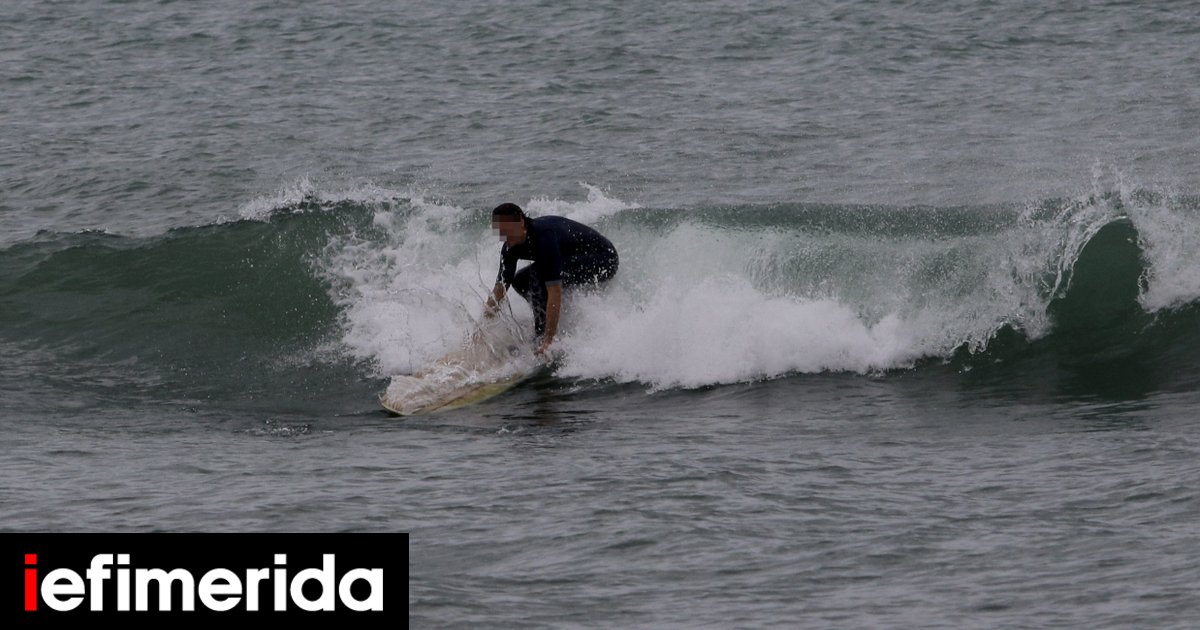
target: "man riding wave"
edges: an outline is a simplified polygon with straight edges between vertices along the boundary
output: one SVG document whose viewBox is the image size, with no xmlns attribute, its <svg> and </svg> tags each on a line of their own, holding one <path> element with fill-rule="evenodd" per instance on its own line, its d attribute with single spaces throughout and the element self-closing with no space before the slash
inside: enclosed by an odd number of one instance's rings
<svg viewBox="0 0 1200 630">
<path fill-rule="evenodd" d="M 618 254 L 612 243 L 593 228 L 567 218 L 558 216 L 528 217 L 517 204 L 503 203 L 492 211 L 492 225 L 504 238 L 499 273 L 491 295 L 485 304 L 484 314 L 490 318 L 496 313 L 510 286 L 529 303 L 533 311 L 535 336 L 541 339 L 535 353 L 544 357 L 557 333 L 560 316 L 563 287 L 595 285 L 610 280 L 618 269 Z M 533 260 L 531 264 L 517 272 L 517 260 Z"/>
</svg>

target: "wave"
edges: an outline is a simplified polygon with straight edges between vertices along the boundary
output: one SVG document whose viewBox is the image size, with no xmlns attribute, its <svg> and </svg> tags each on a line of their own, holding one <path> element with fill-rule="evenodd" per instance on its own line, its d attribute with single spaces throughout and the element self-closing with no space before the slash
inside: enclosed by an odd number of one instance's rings
<svg viewBox="0 0 1200 630">
<path fill-rule="evenodd" d="M 1186 253 L 1200 238 L 1196 199 L 1133 191 L 1101 193 L 1013 206 L 940 208 L 794 204 L 688 209 L 644 208 L 607 197 L 590 186 L 586 202 L 534 200 L 526 204 L 532 215 L 555 213 L 591 222 L 614 241 L 622 253 L 622 271 L 602 293 L 570 296 L 564 317 L 558 375 L 582 379 L 643 383 L 655 388 L 690 388 L 816 372 L 883 373 L 943 362 L 967 368 L 997 358 L 1014 337 L 1026 346 L 1054 338 L 1070 363 L 1121 355 L 1124 341 L 1143 336 L 1164 312 L 1182 309 L 1196 300 L 1200 269 Z M 409 371 L 452 348 L 471 325 L 495 273 L 498 244 L 487 230 L 486 211 L 417 203 L 409 215 L 377 217 L 388 238 L 338 243 L 324 265 L 343 311 L 344 341 L 350 353 L 375 363 L 383 374 Z M 515 299 L 511 316 L 519 326 L 528 323 L 529 309 Z M 1147 238 L 1160 229 L 1169 239 Z"/>
<path fill-rule="evenodd" d="M 596 225 L 621 251 L 622 271 L 602 292 L 567 296 L 557 374 L 581 380 L 641 383 L 654 389 L 691 388 L 820 372 L 875 374 L 936 366 L 986 371 L 1031 360 L 1084 367 L 1150 355 L 1191 367 L 1200 344 L 1200 264 L 1192 254 L 1200 243 L 1200 200 L 1141 191 L 1122 191 L 1007 206 L 941 208 L 793 204 L 685 209 L 646 208 L 614 199 L 588 185 L 586 200 L 531 199 L 522 203 L 531 215 L 562 214 Z M 295 192 L 252 201 L 237 220 L 136 238 L 97 233 L 45 234 L 0 251 L 0 329 L 6 342 L 53 352 L 61 361 L 136 361 L 187 368 L 208 377 L 239 378 L 230 365 L 353 365 L 346 378 L 379 378 L 415 370 L 455 347 L 471 329 L 495 275 L 500 241 L 489 231 L 487 208 L 465 208 L 428 199 L 420 194 L 375 188 L 319 193 L 300 185 Z M 532 314 L 519 298 L 506 315 L 512 326 L 527 331 Z"/>
<path fill-rule="evenodd" d="M 0 250 L 0 341 L 12 361 L 23 364 L 9 371 L 11 377 L 25 380 L 22 388 L 42 390 L 47 383 L 55 394 L 39 398 L 84 409 L 114 398 L 124 407 L 134 400 L 172 401 L 187 409 L 208 398 L 235 399 L 275 412 L 336 397 L 336 384 L 354 380 L 354 370 L 336 349 L 338 309 L 313 264 L 333 234 L 362 230 L 369 217 L 360 207 L 333 204 L 323 212 L 277 213 L 266 222 L 250 220 L 178 229 L 153 237 L 129 237 L 96 232 L 65 234 L 42 232 L 34 239 Z M 313 389 L 312 396 L 296 390 Z"/>
</svg>

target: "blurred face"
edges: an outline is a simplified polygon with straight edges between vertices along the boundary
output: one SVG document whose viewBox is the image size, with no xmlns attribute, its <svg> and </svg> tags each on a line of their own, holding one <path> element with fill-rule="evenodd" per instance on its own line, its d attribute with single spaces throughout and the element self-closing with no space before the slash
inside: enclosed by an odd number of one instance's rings
<svg viewBox="0 0 1200 630">
<path fill-rule="evenodd" d="M 514 246 L 524 242 L 526 235 L 526 230 L 524 224 L 520 219 L 503 217 L 492 221 L 492 228 L 497 231 L 507 245 Z"/>
</svg>

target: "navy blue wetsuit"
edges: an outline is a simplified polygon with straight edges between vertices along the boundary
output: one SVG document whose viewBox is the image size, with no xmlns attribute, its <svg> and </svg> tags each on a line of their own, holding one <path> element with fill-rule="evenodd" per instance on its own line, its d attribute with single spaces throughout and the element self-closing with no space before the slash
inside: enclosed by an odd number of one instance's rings
<svg viewBox="0 0 1200 630">
<path fill-rule="evenodd" d="M 530 303 L 535 315 L 535 331 L 538 336 L 543 334 L 545 326 L 547 297 L 546 287 L 560 283 L 564 286 L 595 284 L 609 280 L 615 275 L 618 265 L 618 255 L 612 243 L 597 231 L 573 220 L 557 216 L 526 218 L 526 240 L 515 246 L 504 245 L 501 252 L 501 263 L 497 281 L 513 288 Z M 517 273 L 516 266 L 519 259 L 532 260 L 532 263 Z"/>
</svg>

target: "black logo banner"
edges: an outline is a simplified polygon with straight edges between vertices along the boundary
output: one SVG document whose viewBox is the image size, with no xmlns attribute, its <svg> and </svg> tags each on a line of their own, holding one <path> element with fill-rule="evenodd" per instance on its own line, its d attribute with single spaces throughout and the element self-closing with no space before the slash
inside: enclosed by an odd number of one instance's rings
<svg viewBox="0 0 1200 630">
<path fill-rule="evenodd" d="M 0 535 L 0 628 L 57 627 L 106 622 L 153 626 L 188 620 L 205 622 L 238 621 L 345 621 L 357 627 L 408 627 L 408 534 L 77 534 L 9 533 Z"/>
</svg>

